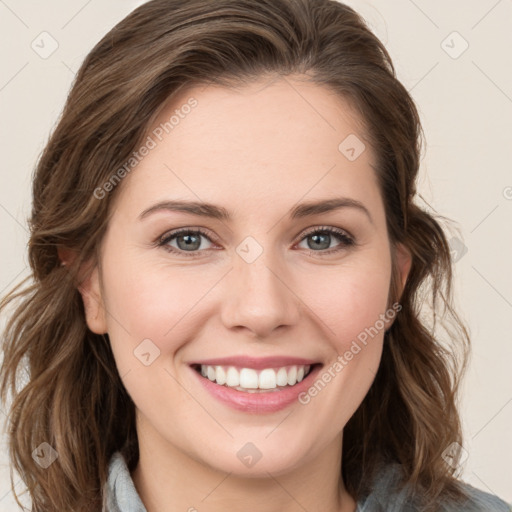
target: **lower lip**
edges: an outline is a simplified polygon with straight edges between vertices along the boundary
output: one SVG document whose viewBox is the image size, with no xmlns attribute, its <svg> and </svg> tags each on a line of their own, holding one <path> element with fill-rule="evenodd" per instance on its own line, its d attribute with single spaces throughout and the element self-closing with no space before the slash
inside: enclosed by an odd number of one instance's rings
<svg viewBox="0 0 512 512">
<path fill-rule="evenodd" d="M 307 390 L 320 370 L 322 365 L 319 365 L 314 367 L 306 377 L 299 383 L 293 386 L 286 387 L 279 391 L 258 392 L 252 393 L 241 391 L 222 385 L 217 384 L 204 377 L 191 367 L 191 369 L 206 390 L 223 403 L 235 409 L 248 413 L 270 413 L 282 410 L 298 400 L 298 395 Z"/>
</svg>

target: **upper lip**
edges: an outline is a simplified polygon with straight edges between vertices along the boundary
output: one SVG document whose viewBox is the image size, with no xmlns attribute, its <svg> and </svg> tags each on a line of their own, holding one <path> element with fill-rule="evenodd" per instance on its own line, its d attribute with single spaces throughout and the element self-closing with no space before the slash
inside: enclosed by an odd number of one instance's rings
<svg viewBox="0 0 512 512">
<path fill-rule="evenodd" d="M 295 357 L 283 356 L 257 357 L 243 356 L 232 356 L 230 357 L 216 358 L 212 359 L 195 361 L 189 364 L 192 365 L 223 366 L 231 366 L 243 368 L 263 369 L 268 368 L 278 368 L 286 366 L 299 365 L 312 365 L 320 362 L 314 360 Z"/>
</svg>

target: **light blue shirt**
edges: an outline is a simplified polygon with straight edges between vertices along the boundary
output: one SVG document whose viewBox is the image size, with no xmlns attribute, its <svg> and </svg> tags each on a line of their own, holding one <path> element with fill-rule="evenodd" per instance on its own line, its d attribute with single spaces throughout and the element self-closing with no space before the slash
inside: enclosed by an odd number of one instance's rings
<svg viewBox="0 0 512 512">
<path fill-rule="evenodd" d="M 106 507 L 103 512 L 147 512 L 137 492 L 124 458 L 120 453 L 116 452 L 110 461 L 108 477 L 105 492 Z M 358 503 L 356 512 L 419 512 L 419 508 L 414 506 L 403 493 L 394 494 L 390 492 L 397 473 L 391 468 L 377 480 L 370 495 Z M 512 508 L 503 501 L 495 496 L 479 490 L 465 483 L 461 483 L 470 497 L 467 503 L 455 506 L 448 503 L 442 503 L 439 512 L 511 512 Z"/>
</svg>

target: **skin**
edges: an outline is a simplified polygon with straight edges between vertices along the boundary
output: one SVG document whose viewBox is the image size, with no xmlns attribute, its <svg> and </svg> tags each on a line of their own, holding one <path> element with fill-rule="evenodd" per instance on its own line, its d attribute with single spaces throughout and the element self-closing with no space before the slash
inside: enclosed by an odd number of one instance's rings
<svg viewBox="0 0 512 512">
<path fill-rule="evenodd" d="M 237 411 L 215 400 L 201 385 L 187 363 L 196 360 L 233 355 L 271 356 L 288 355 L 314 359 L 330 367 L 360 333 L 388 309 L 392 251 L 396 248 L 401 282 L 405 283 L 411 259 L 403 247 L 392 248 L 388 238 L 384 208 L 374 169 L 374 156 L 369 146 L 355 161 L 349 161 L 337 148 L 350 133 L 366 140 L 360 119 L 345 101 L 326 88 L 291 77 L 230 89 L 218 86 L 196 87 L 182 92 L 158 115 L 154 127 L 165 121 L 192 96 L 199 104 L 155 147 L 121 183 L 97 265 L 81 288 L 89 328 L 96 333 L 108 333 L 119 373 L 136 406 L 140 459 L 132 477 L 148 512 L 175 510 L 221 511 L 236 510 L 293 512 L 307 510 L 354 512 L 356 501 L 347 493 L 340 475 L 343 428 L 367 394 L 381 359 L 384 329 L 307 405 L 296 403 L 276 413 L 253 414 Z M 210 202 L 228 209 L 233 219 L 226 221 L 163 209 L 139 219 L 141 213 L 160 201 L 173 199 Z M 349 207 L 293 220 L 287 214 L 297 203 L 343 196 L 362 202 L 372 220 L 362 211 Z M 170 231 L 181 227 L 206 229 L 211 239 L 201 237 L 200 257 L 190 257 L 176 238 L 169 244 L 181 254 L 172 253 L 154 242 Z M 317 248 L 304 233 L 313 227 L 339 227 L 355 238 L 356 246 L 345 246 L 333 233 L 328 249 Z M 133 354 L 143 339 L 149 339 L 160 349 L 160 356 L 146 367 Z M 250 264 L 235 251 L 248 235 L 254 238 L 264 251 Z M 250 468 L 241 463 L 236 453 L 249 441 L 263 454 L 260 460 Z M 324 254 L 335 247 L 339 252 Z"/>
</svg>

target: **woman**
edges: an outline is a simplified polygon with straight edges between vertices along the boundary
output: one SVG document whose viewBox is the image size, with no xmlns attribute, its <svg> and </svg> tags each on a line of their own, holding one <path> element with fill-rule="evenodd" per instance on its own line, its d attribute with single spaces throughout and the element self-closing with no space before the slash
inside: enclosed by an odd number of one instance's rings
<svg viewBox="0 0 512 512">
<path fill-rule="evenodd" d="M 509 510 L 505 503 L 456 479 L 462 436 L 455 399 L 468 339 L 450 303 L 451 267 L 449 246 L 438 222 L 415 204 L 415 180 L 419 164 L 421 126 L 414 102 L 396 78 L 388 52 L 352 9 L 334 1 L 154 0 L 139 7 L 105 36 L 87 57 L 78 74 L 62 116 L 37 166 L 29 248 L 34 283 L 7 296 L 2 305 L 20 301 L 6 329 L 1 386 L 3 401 L 11 390 L 10 456 L 30 492 L 35 511 L 79 510 L 140 511 L 249 509 L 253 511 Z M 452 323 L 453 350 L 443 349 L 419 310 L 429 305 Z M 26 359 L 31 377 L 23 389 L 15 389 L 16 373 Z"/>
</svg>

